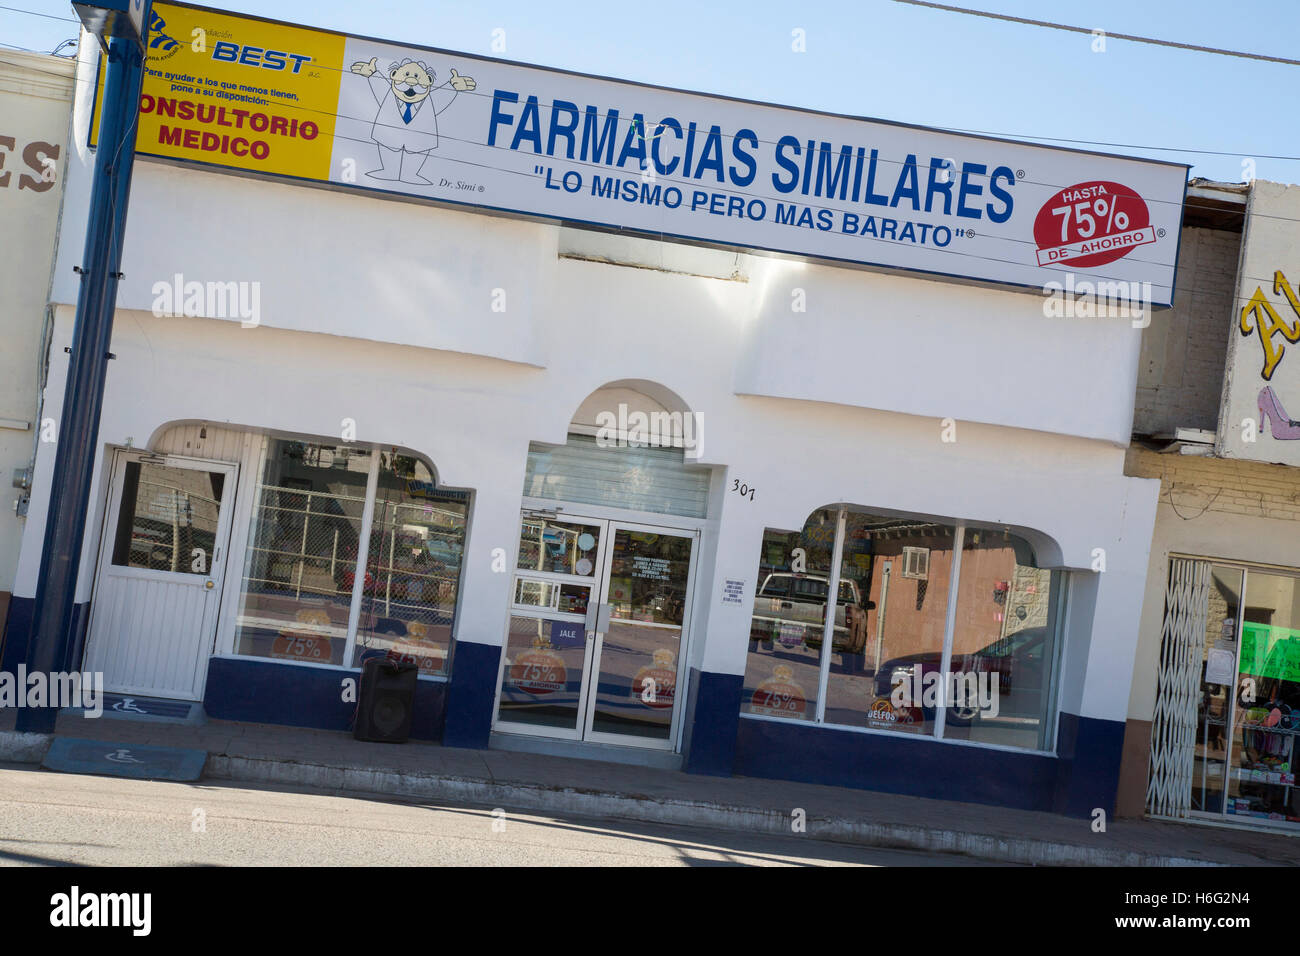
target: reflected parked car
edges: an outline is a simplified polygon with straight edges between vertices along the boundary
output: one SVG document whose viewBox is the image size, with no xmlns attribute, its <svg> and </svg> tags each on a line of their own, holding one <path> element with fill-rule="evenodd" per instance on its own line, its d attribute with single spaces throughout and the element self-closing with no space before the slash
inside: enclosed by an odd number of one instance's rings
<svg viewBox="0 0 1300 956">
<path fill-rule="evenodd" d="M 822 645 L 828 585 L 827 576 L 774 571 L 767 575 L 756 594 L 750 636 L 751 641 L 818 648 Z M 873 601 L 862 604 L 857 582 L 841 578 L 836 606 L 832 647 L 833 651 L 861 652 L 865 642 L 866 629 L 865 612 L 875 606 Z"/>
<path fill-rule="evenodd" d="M 1027 628 L 1002 638 L 973 653 L 952 655 L 950 671 L 957 674 L 978 673 L 998 674 L 998 716 L 1038 716 L 1045 676 L 1046 627 Z M 941 668 L 941 652 L 933 651 L 901 656 L 884 661 L 875 676 L 875 695 L 888 697 L 901 681 L 912 687 L 918 667 L 923 681 L 926 674 L 939 672 Z M 968 725 L 980 717 L 978 706 L 949 708 L 947 720 L 956 725 Z M 1031 712 L 1017 714 L 1017 706 L 1032 708 Z M 927 719 L 933 719 L 933 708 L 924 708 Z"/>
</svg>

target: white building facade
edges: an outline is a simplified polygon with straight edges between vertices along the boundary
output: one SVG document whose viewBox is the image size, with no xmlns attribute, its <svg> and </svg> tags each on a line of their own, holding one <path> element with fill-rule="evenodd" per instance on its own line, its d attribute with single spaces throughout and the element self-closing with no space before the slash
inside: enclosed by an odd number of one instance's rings
<svg viewBox="0 0 1300 956">
<path fill-rule="evenodd" d="M 73 87 L 73 63 L 63 58 L 12 51 L 0 52 L 0 210 L 0 220 L 4 225 L 4 253 L 0 258 L 0 287 L 6 291 L 0 306 L 0 334 L 5 344 L 0 356 L 0 477 L 7 491 L 0 514 L 0 626 L 4 622 L 17 568 L 18 551 L 27 509 L 30 470 L 40 435 L 38 418 L 39 372 L 43 364 L 50 314 L 46 309 L 59 215 Z"/>
<path fill-rule="evenodd" d="M 1124 475 L 1142 331 L 1131 317 L 1049 317 L 1041 295 L 973 282 L 686 244 L 354 188 L 312 188 L 298 181 L 141 157 L 137 159 L 78 602 L 84 626 L 73 656 L 121 695 L 201 702 L 210 717 L 348 730 L 357 706 L 341 690 L 373 655 L 419 663 L 414 736 L 463 747 L 511 747 L 639 761 L 707 773 L 781 777 L 1085 815 L 1114 805 L 1159 481 Z M 46 415 L 60 413 L 93 162 L 88 140 L 95 84 L 80 82 L 56 277 Z M 4 665 L 24 659 L 54 452 L 42 448 L 17 574 Z M 967 673 L 989 691 L 983 700 L 926 698 L 934 674 Z M 95 49 L 84 43 L 79 77 L 94 77 Z M 672 440 L 646 443 L 645 426 L 667 426 Z"/>
</svg>

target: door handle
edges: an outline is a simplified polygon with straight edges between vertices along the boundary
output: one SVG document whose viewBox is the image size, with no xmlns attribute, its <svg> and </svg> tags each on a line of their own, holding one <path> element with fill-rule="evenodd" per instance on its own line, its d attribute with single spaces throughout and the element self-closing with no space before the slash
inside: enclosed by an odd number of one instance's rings
<svg viewBox="0 0 1300 956">
<path fill-rule="evenodd" d="M 585 629 L 589 638 L 596 630 L 599 614 L 600 605 L 593 603 L 589 603 L 584 624 Z"/>
<path fill-rule="evenodd" d="M 596 632 L 601 633 L 606 633 L 609 626 L 612 610 L 612 606 L 607 603 L 599 604 L 597 617 Z"/>
<path fill-rule="evenodd" d="M 205 589 L 212 590 L 215 586 L 215 582 L 212 580 L 207 580 L 204 585 Z"/>
</svg>

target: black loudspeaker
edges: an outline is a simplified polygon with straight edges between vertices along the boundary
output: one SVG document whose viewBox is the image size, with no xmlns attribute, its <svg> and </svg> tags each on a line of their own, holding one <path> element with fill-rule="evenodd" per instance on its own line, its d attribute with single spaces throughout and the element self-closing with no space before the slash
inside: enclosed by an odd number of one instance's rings
<svg viewBox="0 0 1300 956">
<path fill-rule="evenodd" d="M 400 743 L 408 740 L 412 723 L 413 707 L 418 675 L 418 665 L 412 662 L 397 662 L 375 657 L 364 661 L 360 687 L 354 738 L 366 741 Z"/>
</svg>

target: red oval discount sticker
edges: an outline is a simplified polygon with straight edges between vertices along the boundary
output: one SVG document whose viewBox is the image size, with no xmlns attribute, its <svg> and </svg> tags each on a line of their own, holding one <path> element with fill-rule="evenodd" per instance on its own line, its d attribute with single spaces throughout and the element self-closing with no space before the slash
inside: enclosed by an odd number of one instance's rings
<svg viewBox="0 0 1300 956">
<path fill-rule="evenodd" d="M 1148 207 L 1140 195 L 1126 185 L 1105 181 L 1092 181 L 1077 184 L 1061 190 L 1042 206 L 1035 219 L 1034 228 L 1038 265 L 1043 266 L 1063 264 L 1084 268 L 1104 265 L 1119 260 L 1137 246 L 1157 242 L 1156 230 L 1151 226 Z"/>
</svg>

